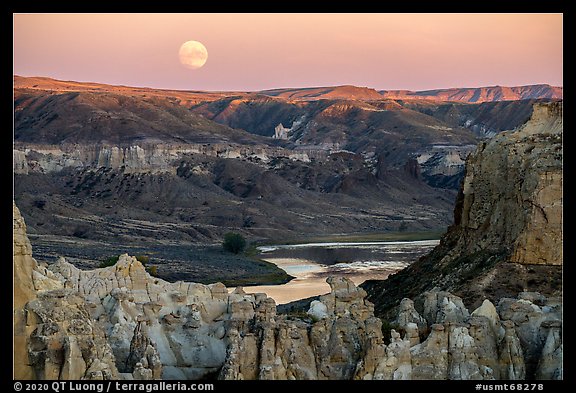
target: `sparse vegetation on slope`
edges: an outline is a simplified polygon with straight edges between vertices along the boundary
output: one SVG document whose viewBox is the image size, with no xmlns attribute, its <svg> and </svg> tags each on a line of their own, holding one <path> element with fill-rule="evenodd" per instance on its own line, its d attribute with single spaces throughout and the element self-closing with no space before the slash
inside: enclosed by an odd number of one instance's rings
<svg viewBox="0 0 576 393">
<path fill-rule="evenodd" d="M 222 245 L 223 249 L 229 252 L 236 254 L 243 252 L 246 246 L 246 240 L 241 234 L 237 233 L 229 232 L 224 235 L 224 239 Z"/>
</svg>

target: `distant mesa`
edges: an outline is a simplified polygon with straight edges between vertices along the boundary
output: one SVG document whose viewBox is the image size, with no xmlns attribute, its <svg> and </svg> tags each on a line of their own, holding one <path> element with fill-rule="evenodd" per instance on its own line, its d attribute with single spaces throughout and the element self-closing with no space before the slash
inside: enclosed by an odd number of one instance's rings
<svg viewBox="0 0 576 393">
<path fill-rule="evenodd" d="M 551 86 L 546 84 L 531 85 L 511 87 L 496 86 L 471 88 L 455 88 L 419 91 L 401 90 L 377 90 L 366 87 L 347 86 L 303 88 L 294 88 L 266 90 L 259 92 L 262 94 L 296 100 L 334 99 L 379 100 L 383 98 L 402 100 L 415 99 L 424 100 L 478 103 L 500 101 L 507 101 L 533 99 L 563 99 L 563 88 Z"/>
<path fill-rule="evenodd" d="M 147 223 L 127 236 L 135 241 L 156 242 L 158 233 L 177 241 L 203 242 L 219 240 L 232 226 L 255 237 L 285 238 L 299 234 L 405 230 L 416 231 L 442 229 L 451 223 L 453 204 L 463 177 L 465 159 L 478 142 L 524 124 L 531 115 L 536 99 L 477 103 L 385 98 L 373 89 L 348 86 L 325 88 L 285 89 L 257 93 L 168 90 L 53 80 L 49 78 L 14 76 L 14 149 L 15 199 L 30 216 L 34 235 L 59 235 L 103 241 L 116 240 L 117 234 L 136 225 L 131 221 L 162 222 L 162 229 L 150 229 Z M 95 215 L 117 222 L 118 232 L 112 232 L 107 219 L 78 223 L 74 217 Z M 88 264 L 95 260 L 84 247 L 77 256 Z M 60 246 L 38 247 L 49 259 Z M 337 94 L 381 99 L 322 98 Z M 179 276 L 191 274 L 206 274 L 191 271 L 178 271 Z M 90 253 L 100 253 L 100 247 L 91 246 Z M 163 225 L 172 228 L 169 236 Z M 170 261 L 180 260 L 176 253 Z M 415 201 L 407 209 L 407 201 Z"/>
<path fill-rule="evenodd" d="M 563 88 L 551 86 L 546 84 L 539 84 L 537 85 L 531 85 L 511 87 L 496 86 L 472 88 L 455 88 L 420 91 L 394 90 L 381 90 L 380 93 L 383 97 L 394 99 L 425 99 L 443 101 L 454 101 L 461 102 L 478 103 L 498 101 L 505 101 L 548 98 L 549 99 L 563 99 Z"/>
<path fill-rule="evenodd" d="M 563 99 L 563 87 L 552 86 L 547 84 L 536 84 L 530 85 L 509 87 L 501 86 L 477 87 L 473 88 L 453 88 L 417 91 L 403 90 L 376 90 L 372 88 L 348 85 L 324 87 L 287 88 L 264 90 L 257 92 L 221 92 L 193 91 L 198 94 L 221 96 L 250 96 L 256 94 L 290 100 L 310 101 L 324 99 L 342 99 L 368 101 L 387 99 L 402 100 L 421 100 L 444 101 L 475 103 L 537 99 Z M 156 94 L 169 91 L 185 94 L 185 91 L 180 91 L 108 85 L 99 83 L 64 81 L 43 77 L 25 77 L 14 75 L 14 89 L 23 89 L 57 90 L 66 91 L 108 91 L 144 94 L 142 93 Z"/>
<path fill-rule="evenodd" d="M 278 89 L 266 90 L 259 92 L 262 94 L 290 99 L 347 99 L 370 100 L 375 100 L 382 99 L 382 95 L 374 89 L 366 87 L 359 87 L 348 85 L 343 86 L 307 88 L 298 88 Z"/>
<path fill-rule="evenodd" d="M 179 91 L 14 77 L 13 330 L 14 379 L 109 379 L 146 380 L 157 379 L 461 379 L 561 379 L 563 375 L 562 308 L 563 237 L 562 104 L 562 89 L 545 85 L 436 90 L 421 92 L 377 90 L 352 86 L 270 90 L 260 93 Z M 338 233 L 430 232 L 451 225 L 435 250 L 384 281 L 369 280 L 357 287 L 347 278 L 328 277 L 331 291 L 308 304 L 304 300 L 284 314 L 265 293 L 247 294 L 240 287 L 230 293 L 225 286 L 286 282 L 286 275 L 248 257 L 236 259 L 208 249 L 233 228 L 251 240 L 291 239 Z M 153 277 L 137 258 L 124 253 L 124 248 L 154 256 L 158 276 Z M 116 265 L 95 269 L 94 262 L 119 254 Z"/>
</svg>

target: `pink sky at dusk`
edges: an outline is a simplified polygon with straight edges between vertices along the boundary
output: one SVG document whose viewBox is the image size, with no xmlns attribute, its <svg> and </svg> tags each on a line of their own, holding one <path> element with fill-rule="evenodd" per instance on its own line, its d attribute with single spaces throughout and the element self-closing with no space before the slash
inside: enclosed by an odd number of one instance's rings
<svg viewBox="0 0 576 393">
<path fill-rule="evenodd" d="M 383 89 L 421 90 L 452 87 L 509 86 L 544 83 L 563 86 L 563 14 L 14 14 L 14 74 L 25 76 L 45 76 L 58 79 L 170 89 L 251 91 L 285 87 L 331 86 L 348 84 Z M 208 60 L 202 68 L 191 70 L 181 65 L 178 58 L 179 45 L 189 40 L 201 41 L 208 49 Z"/>
</svg>

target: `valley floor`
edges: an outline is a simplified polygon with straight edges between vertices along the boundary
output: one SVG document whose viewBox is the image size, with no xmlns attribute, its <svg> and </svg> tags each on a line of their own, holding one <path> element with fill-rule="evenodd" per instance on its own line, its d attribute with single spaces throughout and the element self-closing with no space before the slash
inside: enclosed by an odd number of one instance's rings
<svg viewBox="0 0 576 393">
<path fill-rule="evenodd" d="M 241 285 L 280 284 L 288 281 L 292 278 L 284 271 L 271 263 L 242 255 L 237 255 L 223 251 L 220 245 L 201 245 L 184 242 L 156 242 L 124 244 L 48 235 L 31 235 L 30 239 L 34 249 L 34 257 L 40 262 L 55 263 L 60 256 L 65 256 L 67 261 L 84 270 L 98 268 L 105 259 L 125 253 L 132 255 L 140 255 L 149 257 L 149 266 L 157 266 L 157 276 L 170 282 L 181 281 L 188 281 L 202 283 L 222 282 L 226 285 Z"/>
<path fill-rule="evenodd" d="M 110 242 L 72 237 L 52 235 L 31 234 L 29 237 L 34 249 L 34 256 L 39 262 L 54 263 L 60 256 L 65 256 L 67 261 L 84 270 L 98 268 L 102 262 L 108 258 L 125 253 L 145 256 L 149 258 L 148 266 L 156 266 L 157 276 L 170 282 L 185 281 L 204 283 L 223 282 L 227 287 L 260 285 L 273 286 L 287 283 L 295 275 L 286 272 L 276 260 L 268 262 L 264 255 L 258 255 L 258 251 L 253 247 L 243 255 L 237 255 L 223 251 L 219 244 L 203 244 L 181 241 L 151 240 L 139 242 L 132 238 L 130 242 Z M 307 242 L 341 242 L 345 244 L 352 242 L 397 241 L 413 241 L 427 239 L 438 239 L 442 231 L 423 231 L 421 232 L 400 232 L 326 235 L 289 239 L 282 244 L 297 244 Z M 325 278 L 319 275 L 320 285 L 326 285 Z M 382 274 L 376 274 L 372 279 L 383 278 Z M 268 241 L 263 244 L 277 244 L 280 242 Z M 319 259 L 317 263 L 331 263 Z M 389 275 L 388 268 L 385 273 Z M 309 296 L 305 294 L 301 297 Z"/>
</svg>

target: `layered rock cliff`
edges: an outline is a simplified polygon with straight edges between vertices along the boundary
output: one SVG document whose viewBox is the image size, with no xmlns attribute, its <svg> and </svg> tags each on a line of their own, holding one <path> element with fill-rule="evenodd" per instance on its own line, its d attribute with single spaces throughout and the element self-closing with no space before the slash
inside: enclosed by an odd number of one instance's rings
<svg viewBox="0 0 576 393">
<path fill-rule="evenodd" d="M 526 362 L 535 361 L 537 379 L 562 379 L 561 306 L 554 300 L 539 296 L 541 308 L 530 301 L 530 294 L 523 294 L 521 299 L 503 298 L 496 307 L 488 300 L 470 314 L 458 296 L 438 290 L 426 292 L 422 316 L 415 310 L 412 300 L 405 298 L 398 316 L 390 325 L 392 329 L 383 333 L 382 320 L 373 316 L 373 305 L 365 299 L 366 292 L 345 278 L 328 278 L 332 292 L 311 303 L 307 320 L 293 320 L 277 315 L 270 299 L 253 308 L 246 304 L 237 308 L 235 316 L 228 322 L 226 339 L 228 343 L 227 358 L 218 377 L 225 379 L 317 379 L 408 380 L 430 379 L 443 380 L 498 379 L 521 380 L 535 376 L 527 373 Z"/>
<path fill-rule="evenodd" d="M 67 168 L 74 169 L 90 169 L 97 170 L 101 168 L 114 169 L 122 169 L 123 173 L 129 174 L 136 173 L 169 173 L 176 174 L 180 161 L 194 155 L 223 158 L 238 158 L 267 163 L 272 159 L 278 157 L 284 157 L 294 161 L 310 162 L 311 158 L 325 157 L 327 153 L 319 151 L 290 151 L 279 148 L 260 146 L 248 146 L 233 144 L 161 144 L 140 143 L 131 146 L 87 144 L 78 145 L 74 144 L 50 145 L 28 144 L 17 144 L 13 151 L 13 166 L 15 174 L 44 173 L 59 172 Z"/>
<path fill-rule="evenodd" d="M 14 330 L 14 379 L 110 379 L 118 377 L 111 349 L 100 326 L 91 319 L 85 299 L 78 294 L 65 288 L 62 282 L 53 274 L 43 266 L 38 265 L 32 257 L 32 251 L 26 235 L 26 227 L 18 209 L 14 203 L 13 210 L 14 233 L 13 277 L 14 289 L 13 314 Z"/>
<path fill-rule="evenodd" d="M 27 346 L 28 338 L 31 332 L 27 325 L 27 316 L 24 308 L 27 303 L 36 298 L 36 292 L 31 279 L 34 269 L 37 268 L 37 263 L 32 257 L 32 249 L 26 233 L 26 226 L 17 207 L 13 203 L 13 314 L 14 348 L 13 359 L 15 366 L 14 378 L 19 379 L 33 379 L 34 375 L 33 370 L 29 364 L 27 357 Z"/>
<path fill-rule="evenodd" d="M 469 158 L 465 178 L 455 212 L 455 224 L 462 234 L 456 252 L 472 253 L 482 249 L 496 250 L 509 247 L 510 261 L 527 264 L 562 265 L 562 257 L 562 106 L 558 104 L 535 105 L 531 119 L 517 131 L 498 135 L 488 142 L 482 143 L 474 154 Z"/>
<path fill-rule="evenodd" d="M 553 297 L 560 296 L 562 289 L 562 129 L 562 103 L 535 104 L 531 119 L 517 130 L 501 133 L 490 140 L 481 143 L 467 161 L 465 177 L 454 209 L 454 223 L 432 252 L 402 271 L 381 282 L 371 281 L 363 284 L 375 306 L 376 315 L 386 317 L 393 316 L 400 300 L 405 296 L 414 297 L 421 302 L 421 294 L 436 287 L 451 291 L 460 296 L 469 307 L 478 307 L 483 299 L 491 299 L 495 304 L 503 297 L 512 297 L 520 291 L 538 291 Z M 531 364 L 528 372 L 533 372 L 535 365 Z"/>
<path fill-rule="evenodd" d="M 13 310 L 15 378 L 62 379 L 209 379 L 556 379 L 562 377 L 561 263 L 562 257 L 562 103 L 539 104 L 527 112 L 528 104 L 460 105 L 384 100 L 358 101 L 357 91 L 344 99 L 294 101 L 253 95 L 239 97 L 202 93 L 195 97 L 183 92 L 139 91 L 99 86 L 72 87 L 63 82 L 56 88 L 31 86 L 15 90 L 15 142 L 14 149 L 15 197 L 27 215 L 31 232 L 59 236 L 65 246 L 88 247 L 81 239 L 110 239 L 130 244 L 145 235 L 155 242 L 221 238 L 215 228 L 237 227 L 249 235 L 283 237 L 287 234 L 360 230 L 395 230 L 404 226 L 429 229 L 445 224 L 453 189 L 461 178 L 464 159 L 479 136 L 494 138 L 483 142 L 469 158 L 452 225 L 434 252 L 385 282 L 365 283 L 366 292 L 345 279 L 330 278 L 331 292 L 312 303 L 306 315 L 279 315 L 272 300 L 263 294 L 249 295 L 237 288 L 232 294 L 223 284 L 170 283 L 149 275 L 136 259 L 124 254 L 115 266 L 83 272 L 63 259 L 50 265 L 35 262 L 20 211 L 14 206 Z M 530 111 L 531 120 L 515 131 L 497 134 L 524 121 Z M 198 258 L 203 270 L 212 276 L 214 268 Z M 279 141 L 269 138 L 278 124 L 278 130 Z M 499 88 L 491 97 L 506 98 Z"/>
</svg>

